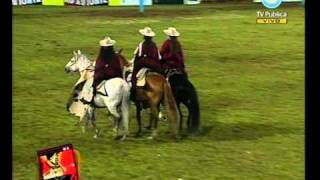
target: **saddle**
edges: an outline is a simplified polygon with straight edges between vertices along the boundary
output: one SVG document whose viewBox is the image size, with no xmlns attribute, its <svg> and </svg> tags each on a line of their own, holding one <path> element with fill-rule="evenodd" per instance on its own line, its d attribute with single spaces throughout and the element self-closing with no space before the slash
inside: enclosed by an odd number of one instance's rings
<svg viewBox="0 0 320 180">
<path fill-rule="evenodd" d="M 146 77 L 147 73 L 151 70 L 148 68 L 141 68 L 138 72 L 136 76 L 137 78 L 137 87 L 144 87 L 146 83 Z"/>
<path fill-rule="evenodd" d="M 146 77 L 149 75 L 159 75 L 159 73 L 151 71 L 151 69 L 147 68 L 141 68 L 138 72 L 136 76 L 137 78 L 137 87 L 144 87 L 146 84 Z"/>
</svg>

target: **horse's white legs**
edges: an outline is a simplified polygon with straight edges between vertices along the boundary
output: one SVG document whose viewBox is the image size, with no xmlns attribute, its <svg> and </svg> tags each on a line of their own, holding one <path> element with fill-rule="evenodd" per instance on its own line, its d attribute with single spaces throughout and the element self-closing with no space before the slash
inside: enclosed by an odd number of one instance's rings
<svg viewBox="0 0 320 180">
<path fill-rule="evenodd" d="M 119 126 L 120 115 L 118 111 L 117 106 L 108 104 L 107 106 L 109 111 L 111 115 L 111 117 L 110 117 L 113 123 L 113 136 L 117 136 L 118 132 Z"/>
<path fill-rule="evenodd" d="M 87 128 L 88 122 L 88 115 L 87 110 L 80 118 L 79 125 L 80 123 L 82 133 L 85 133 Z"/>
<path fill-rule="evenodd" d="M 119 139 L 123 140 L 126 136 L 128 134 L 129 128 L 129 120 L 130 92 L 130 88 L 129 86 L 123 79 L 119 78 L 109 79 L 105 84 L 104 87 L 101 87 L 101 90 L 106 90 L 108 95 L 107 97 L 105 96 L 96 96 L 97 100 L 98 101 L 94 100 L 100 104 L 100 106 L 106 106 L 108 110 L 108 111 L 111 115 L 109 118 L 112 120 L 113 124 L 113 130 L 115 138 L 119 140 Z"/>
<path fill-rule="evenodd" d="M 130 94 L 130 90 L 129 88 L 125 88 L 124 90 L 123 88 L 123 92 L 119 103 L 115 103 L 112 105 L 108 105 L 109 112 L 112 114 L 112 117 L 114 125 L 113 131 L 115 139 L 118 140 L 124 140 L 129 133 L 129 114 L 130 98 L 129 100 Z"/>
<path fill-rule="evenodd" d="M 85 122 L 87 121 L 87 113 L 86 108 L 85 106 L 84 111 L 80 117 L 78 123 L 76 124 L 79 124 L 81 128 L 81 132 L 84 133 L 86 132 Z"/>
<path fill-rule="evenodd" d="M 123 93 L 121 105 L 120 107 L 121 111 L 121 128 L 123 131 L 124 139 L 129 133 L 129 122 L 130 100 L 130 88 L 128 84 L 123 90 L 124 91 Z M 124 140 L 123 138 L 122 140 Z"/>
<path fill-rule="evenodd" d="M 96 123 L 95 112 L 95 108 L 91 107 L 90 108 L 88 115 L 89 113 L 89 119 L 93 128 L 95 132 L 95 135 L 92 137 L 97 138 L 98 138 L 100 134 L 100 130 L 97 128 Z"/>
<path fill-rule="evenodd" d="M 91 105 L 87 105 L 85 108 L 83 115 L 80 117 L 79 124 L 80 124 L 82 133 L 85 133 L 87 131 L 89 123 L 90 121 L 90 123 L 94 129 L 95 133 L 94 138 L 98 138 L 100 131 L 97 127 L 96 125 L 95 118 L 95 108 L 90 106 Z"/>
</svg>

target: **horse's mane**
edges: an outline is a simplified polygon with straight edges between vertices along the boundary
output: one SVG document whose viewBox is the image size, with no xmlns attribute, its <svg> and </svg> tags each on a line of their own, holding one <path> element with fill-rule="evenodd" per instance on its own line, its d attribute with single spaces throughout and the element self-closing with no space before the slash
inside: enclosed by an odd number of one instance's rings
<svg viewBox="0 0 320 180">
<path fill-rule="evenodd" d="M 117 53 L 120 58 L 120 60 L 124 67 L 125 66 L 129 66 L 130 64 L 127 60 L 121 53 L 123 49 L 121 48 Z"/>
<path fill-rule="evenodd" d="M 81 54 L 82 58 L 83 56 L 84 58 L 92 63 L 94 62 L 88 58 L 85 54 Z"/>
</svg>

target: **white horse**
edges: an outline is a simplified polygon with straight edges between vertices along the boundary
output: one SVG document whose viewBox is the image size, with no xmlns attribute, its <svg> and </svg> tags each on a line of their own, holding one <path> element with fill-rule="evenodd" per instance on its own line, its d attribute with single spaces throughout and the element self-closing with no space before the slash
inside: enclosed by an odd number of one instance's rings
<svg viewBox="0 0 320 180">
<path fill-rule="evenodd" d="M 115 139 L 124 140 L 129 133 L 129 123 L 130 91 L 130 87 L 124 79 L 120 78 L 112 78 L 112 79 L 102 82 L 102 84 L 97 87 L 97 92 L 93 100 L 93 105 L 84 105 L 84 112 L 82 117 L 80 117 L 80 122 L 84 131 L 87 126 L 89 121 L 95 128 L 95 118 L 94 113 L 96 107 L 101 108 L 106 108 L 112 116 L 113 121 L 114 125 Z M 84 81 L 85 81 L 84 86 L 88 86 L 88 83 L 92 83 L 93 79 L 93 62 L 88 59 L 85 55 L 81 54 L 80 50 L 76 51 L 78 52 L 73 52 L 74 55 L 65 67 L 65 73 L 75 72 L 79 72 L 81 76 L 75 86 Z M 99 136 L 98 135 L 99 131 L 96 127 L 96 132 L 95 137 Z"/>
</svg>

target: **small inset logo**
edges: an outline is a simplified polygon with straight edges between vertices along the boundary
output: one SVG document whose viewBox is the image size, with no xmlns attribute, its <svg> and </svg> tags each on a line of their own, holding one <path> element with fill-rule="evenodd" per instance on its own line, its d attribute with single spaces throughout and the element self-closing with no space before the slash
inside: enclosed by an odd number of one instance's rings
<svg viewBox="0 0 320 180">
<path fill-rule="evenodd" d="M 280 6 L 282 2 L 282 0 L 261 0 L 263 5 L 268 8 L 270 9 L 274 9 Z"/>
<path fill-rule="evenodd" d="M 258 24 L 287 24 L 288 22 L 287 16 L 288 18 L 287 12 L 277 11 L 257 11 L 257 15 L 256 22 Z"/>
<path fill-rule="evenodd" d="M 79 178 L 78 167 L 78 158 L 74 149 L 73 148 L 72 144 L 66 144 L 61 146 L 60 146 L 42 150 L 40 150 L 37 152 L 39 164 L 39 180 L 64 179 L 77 180 L 81 179 Z"/>
</svg>

